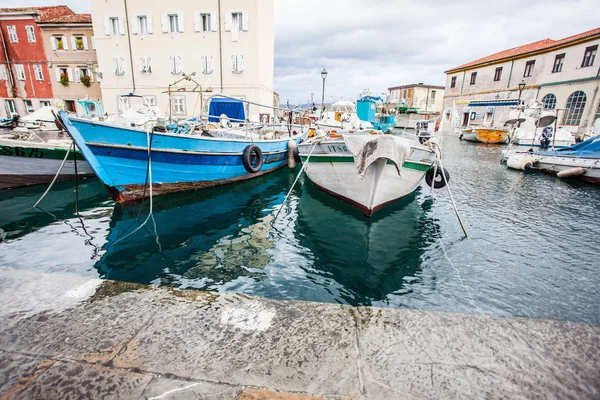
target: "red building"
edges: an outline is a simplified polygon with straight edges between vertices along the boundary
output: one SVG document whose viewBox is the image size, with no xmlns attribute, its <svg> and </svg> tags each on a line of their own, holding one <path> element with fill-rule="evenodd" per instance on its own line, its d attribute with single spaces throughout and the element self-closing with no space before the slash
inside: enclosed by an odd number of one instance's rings
<svg viewBox="0 0 600 400">
<path fill-rule="evenodd" d="M 0 99 L 4 103 L 0 110 L 0 116 L 7 116 L 15 112 L 22 116 L 32 112 L 42 106 L 51 104 L 53 96 L 51 72 L 48 67 L 48 61 L 44 45 L 44 39 L 39 24 L 62 16 L 76 14 L 66 6 L 50 6 L 45 7 L 5 8 L 0 9 L 0 44 L 2 48 L 0 56 Z"/>
</svg>

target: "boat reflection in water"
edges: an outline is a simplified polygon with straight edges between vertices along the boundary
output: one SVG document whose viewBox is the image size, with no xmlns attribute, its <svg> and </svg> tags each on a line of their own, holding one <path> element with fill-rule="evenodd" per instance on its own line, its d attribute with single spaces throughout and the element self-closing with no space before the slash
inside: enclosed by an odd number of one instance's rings
<svg viewBox="0 0 600 400">
<path fill-rule="evenodd" d="M 242 277 L 261 279 L 264 275 L 261 270 L 271 261 L 266 251 L 274 246 L 268 238 L 270 227 L 269 220 L 272 207 L 282 202 L 291 174 L 285 170 L 244 182 L 200 191 L 161 196 L 154 200 L 152 217 L 143 228 L 132 234 L 146 218 L 149 203 L 145 202 L 138 222 L 139 205 L 115 205 L 104 255 L 95 266 L 102 278 L 150 284 L 208 289 Z"/>
<path fill-rule="evenodd" d="M 433 201 L 420 194 L 420 189 L 371 218 L 365 216 L 358 210 L 323 193 L 305 179 L 306 191 L 298 203 L 297 237 L 301 245 L 312 250 L 315 257 L 313 272 L 333 279 L 344 288 L 338 295 L 346 302 L 353 305 L 370 305 L 376 302 L 386 303 L 387 296 L 392 294 L 400 295 L 410 292 L 412 285 L 431 285 L 421 274 L 424 254 L 436 238 L 436 223 L 428 215 Z"/>
</svg>

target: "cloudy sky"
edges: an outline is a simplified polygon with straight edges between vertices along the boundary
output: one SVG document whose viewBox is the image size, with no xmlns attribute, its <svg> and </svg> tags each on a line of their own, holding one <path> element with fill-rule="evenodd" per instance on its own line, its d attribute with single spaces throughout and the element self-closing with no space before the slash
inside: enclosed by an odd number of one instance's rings
<svg viewBox="0 0 600 400">
<path fill-rule="evenodd" d="M 324 67 L 329 72 L 326 83 L 326 102 L 336 99 L 353 99 L 366 87 L 375 95 L 387 92 L 388 87 L 420 82 L 445 85 L 444 71 L 450 68 L 495 52 L 546 38 L 557 39 L 600 27 L 600 8 L 597 0 L 533 0 L 526 2 L 519 0 L 458 0 L 454 1 L 420 0 L 275 0 L 275 90 L 280 94 L 282 102 L 307 102 L 313 92 L 315 101 L 320 103 L 322 87 L 320 72 Z M 85 0 L 5 0 L 0 3 L 6 7 L 47 4 L 67 4 L 76 12 L 89 12 L 89 3 Z"/>
</svg>

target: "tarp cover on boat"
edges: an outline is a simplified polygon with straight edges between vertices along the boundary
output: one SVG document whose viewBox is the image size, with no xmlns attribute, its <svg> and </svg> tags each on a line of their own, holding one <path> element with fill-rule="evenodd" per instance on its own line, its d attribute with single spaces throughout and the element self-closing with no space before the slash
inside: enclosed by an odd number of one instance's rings
<svg viewBox="0 0 600 400">
<path fill-rule="evenodd" d="M 598 135 L 579 143 L 566 148 L 560 149 L 553 151 L 545 151 L 533 153 L 536 154 L 550 156 L 568 157 L 591 158 L 596 158 L 600 159 L 600 135 Z"/>
<path fill-rule="evenodd" d="M 235 122 L 242 122 L 245 120 L 244 105 L 243 101 L 226 98 L 212 98 L 210 103 L 209 112 L 210 117 L 209 118 L 209 122 L 219 122 L 219 115 L 225 114 L 231 120 Z"/>
<path fill-rule="evenodd" d="M 20 120 L 26 122 L 34 122 L 38 121 L 49 122 L 54 122 L 55 120 L 54 116 L 52 111 L 57 111 L 55 107 L 44 106 L 34 112 L 29 114 L 26 116 L 21 118 Z"/>
</svg>

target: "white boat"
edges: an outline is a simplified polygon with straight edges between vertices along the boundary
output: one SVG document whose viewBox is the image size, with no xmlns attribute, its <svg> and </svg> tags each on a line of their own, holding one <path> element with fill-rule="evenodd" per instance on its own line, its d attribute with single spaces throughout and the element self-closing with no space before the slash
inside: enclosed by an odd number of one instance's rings
<svg viewBox="0 0 600 400">
<path fill-rule="evenodd" d="M 19 128 L 26 128 L 22 129 L 14 128 L 18 131 L 24 132 L 28 130 L 51 131 L 58 131 L 60 130 L 55 123 L 54 113 L 58 111 L 55 107 L 45 106 L 21 118 L 19 122 Z"/>
<path fill-rule="evenodd" d="M 72 143 L 71 139 L 62 138 L 60 134 L 47 132 L 36 134 L 31 132 L 25 133 L 14 132 L 7 134 L 0 135 L 0 189 L 19 187 L 51 182 L 58 171 L 63 160 Z M 75 175 L 75 168 L 73 157 L 77 156 L 77 171 L 79 176 L 93 176 L 93 171 L 80 153 L 71 151 L 68 158 L 57 180 L 73 179 Z"/>
<path fill-rule="evenodd" d="M 523 170 L 536 169 L 551 174 L 556 175 L 560 178 L 570 178 L 596 184 L 600 184 L 600 134 L 585 141 L 569 147 L 553 151 L 545 151 L 516 153 L 508 156 L 506 161 L 509 168 Z"/>
<path fill-rule="evenodd" d="M 370 122 L 365 121 L 361 121 L 356 113 L 356 109 L 353 103 L 348 101 L 338 101 L 332 105 L 330 109 L 326 110 L 323 114 L 321 119 L 315 122 L 318 127 L 326 132 L 345 130 L 373 130 L 374 128 Z"/>
<path fill-rule="evenodd" d="M 544 149 L 549 148 L 563 148 L 571 146 L 575 143 L 575 139 L 572 133 L 563 127 L 558 127 L 555 135 L 553 126 L 548 126 L 541 129 L 531 129 L 526 122 L 519 128 L 515 129 L 512 141 L 513 144 L 519 146 L 540 148 Z"/>
<path fill-rule="evenodd" d="M 421 145 L 418 140 L 389 135 L 346 134 L 339 138 L 328 138 L 316 137 L 298 146 L 300 157 L 303 163 L 308 163 L 305 167 L 306 174 L 313 184 L 325 192 L 356 207 L 369 217 L 384 206 L 407 196 L 416 190 L 427 172 L 433 179 L 433 171 L 429 172 L 436 161 L 436 154 L 431 145 Z M 443 187 L 443 183 L 438 186 L 442 173 L 438 171 L 439 178 L 436 178 L 436 187 Z"/>
</svg>

